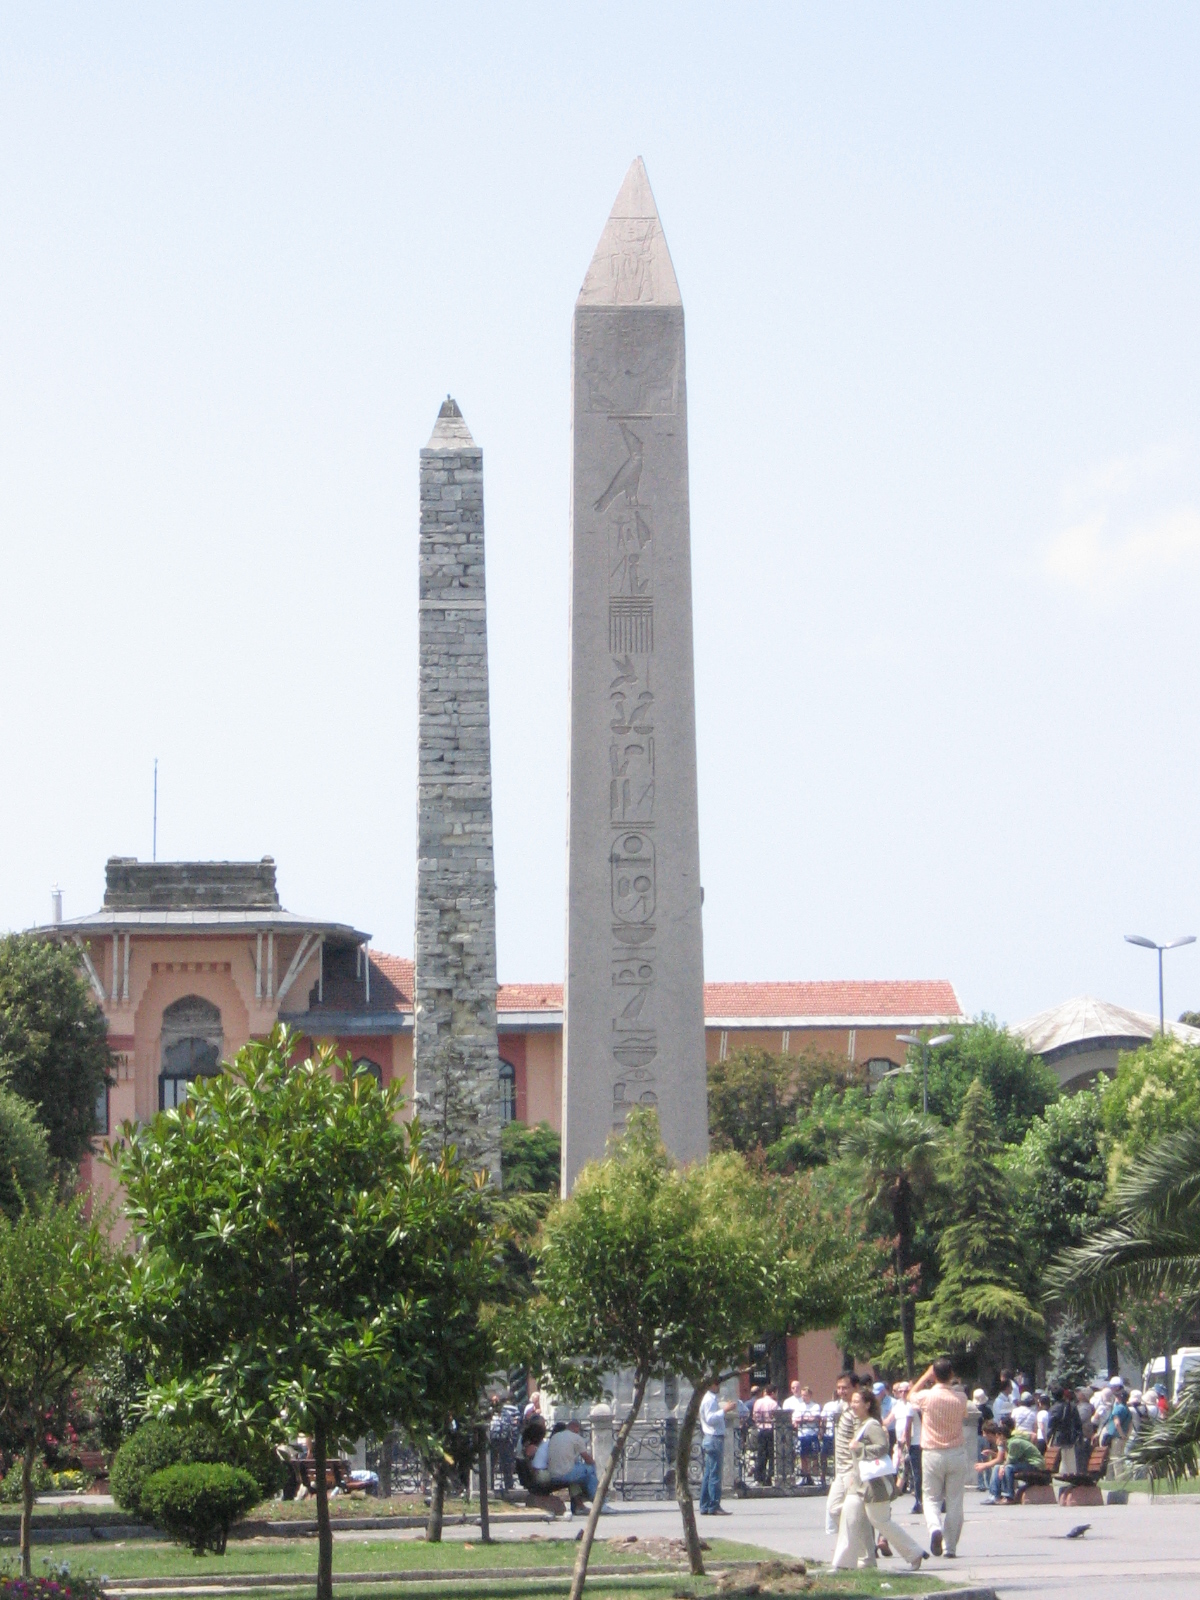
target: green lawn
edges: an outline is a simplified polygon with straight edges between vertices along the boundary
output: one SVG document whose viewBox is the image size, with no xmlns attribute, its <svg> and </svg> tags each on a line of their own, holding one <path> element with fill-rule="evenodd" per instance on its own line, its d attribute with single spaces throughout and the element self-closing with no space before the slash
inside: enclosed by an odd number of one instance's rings
<svg viewBox="0 0 1200 1600">
<path fill-rule="evenodd" d="M 333 1568 L 338 1600 L 528 1600 L 566 1595 L 577 1548 L 574 1541 L 529 1539 L 480 1546 L 472 1541 L 455 1540 L 432 1546 L 421 1541 L 370 1539 L 338 1541 Z M 103 1575 L 114 1583 L 136 1577 L 228 1577 L 274 1574 L 308 1579 L 315 1576 L 315 1551 L 307 1541 L 255 1540 L 231 1549 L 225 1557 L 195 1558 L 177 1546 L 143 1543 L 90 1548 L 82 1553 L 77 1545 L 35 1550 L 35 1574 L 45 1570 L 44 1561 L 67 1561 L 77 1575 Z M 678 1568 L 620 1578 L 598 1574 L 588 1581 L 587 1600 L 704 1600 L 719 1594 L 714 1579 L 694 1579 Z M 901 1595 L 927 1594 L 942 1586 L 936 1578 L 881 1570 L 875 1573 L 832 1573 L 818 1569 L 805 1600 L 890 1600 Z M 727 1562 L 780 1559 L 772 1551 L 733 1541 L 713 1540 L 705 1561 L 711 1567 Z M 338 1573 L 443 1571 L 444 1578 L 363 1585 L 338 1581 Z M 593 1549 L 592 1568 L 640 1565 L 646 1559 L 635 1550 L 610 1551 L 602 1539 Z M 558 1568 L 562 1577 L 522 1575 L 522 1569 Z M 496 1568 L 512 1569 L 512 1578 L 472 1576 Z M 147 1591 L 147 1600 L 165 1600 L 166 1591 Z M 262 1588 L 264 1600 L 288 1592 Z"/>
<path fill-rule="evenodd" d="M 289 1539 L 257 1539 L 230 1544 L 224 1556 L 195 1557 L 183 1547 L 143 1540 L 107 1545 L 34 1547 L 35 1571 L 40 1570 L 45 1559 L 67 1562 L 76 1573 L 97 1572 L 117 1580 L 122 1578 L 203 1576 L 209 1578 L 267 1574 L 302 1575 L 315 1574 L 316 1554 L 314 1541 Z M 530 1539 L 498 1541 L 485 1547 L 476 1541 L 455 1539 L 432 1545 L 420 1540 L 353 1538 L 335 1542 L 334 1571 L 344 1573 L 437 1570 L 456 1571 L 468 1576 L 474 1569 L 553 1567 L 571 1570 L 577 1548 L 573 1540 Z M 714 1539 L 708 1561 L 771 1559 L 774 1553 L 755 1546 Z M 591 1561 L 599 1565 L 635 1565 L 644 1560 L 636 1551 L 608 1551 L 605 1540 L 597 1540 Z M 379 1600 L 386 1586 L 371 1584 L 369 1592 Z"/>
<path fill-rule="evenodd" d="M 1122 1478 L 1114 1480 L 1102 1480 L 1102 1487 L 1119 1489 L 1134 1493 L 1146 1494 L 1151 1492 L 1157 1496 L 1188 1495 L 1200 1495 L 1200 1479 L 1185 1479 L 1172 1484 L 1169 1480 L 1163 1479 L 1150 1480 L 1143 1478 Z"/>
<path fill-rule="evenodd" d="M 429 1508 L 423 1499 L 396 1497 L 386 1499 L 357 1494 L 334 1496 L 329 1502 L 331 1518 L 336 1519 L 340 1517 L 427 1516 Z M 255 1521 L 311 1521 L 316 1524 L 316 1500 L 311 1497 L 303 1501 L 267 1500 L 247 1513 L 247 1519 Z M 463 1514 L 464 1509 L 478 1518 L 478 1500 L 466 1504 L 462 1501 L 447 1499 L 443 1508 L 446 1519 Z M 493 1513 L 510 1512 L 521 1508 L 489 1497 L 489 1508 Z"/>
<path fill-rule="evenodd" d="M 336 1600 L 493 1600 L 555 1600 L 569 1591 L 569 1579 L 565 1574 L 562 1580 L 523 1582 L 518 1579 L 475 1582 L 406 1583 L 402 1585 L 379 1584 L 357 1589 L 351 1585 L 335 1587 Z M 892 1596 L 928 1594 L 944 1585 L 932 1577 L 896 1576 L 857 1573 L 817 1574 L 814 1588 L 804 1591 L 804 1600 L 891 1600 Z M 617 1583 L 590 1577 L 585 1592 L 586 1600 L 686 1600 L 706 1600 L 721 1595 L 714 1580 L 698 1580 L 675 1573 L 634 1578 Z"/>
</svg>

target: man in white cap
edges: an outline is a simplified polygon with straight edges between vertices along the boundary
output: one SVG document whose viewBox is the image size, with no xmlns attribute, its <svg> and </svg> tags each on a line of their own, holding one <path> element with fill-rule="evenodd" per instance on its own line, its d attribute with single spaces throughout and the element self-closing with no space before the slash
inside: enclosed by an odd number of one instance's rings
<svg viewBox="0 0 1200 1600">
<path fill-rule="evenodd" d="M 1028 1433 L 1031 1437 L 1035 1435 L 1037 1422 L 1037 1410 L 1032 1393 L 1026 1390 L 1021 1393 L 1019 1400 L 1013 1409 L 1012 1416 L 1014 1427 Z"/>
</svg>

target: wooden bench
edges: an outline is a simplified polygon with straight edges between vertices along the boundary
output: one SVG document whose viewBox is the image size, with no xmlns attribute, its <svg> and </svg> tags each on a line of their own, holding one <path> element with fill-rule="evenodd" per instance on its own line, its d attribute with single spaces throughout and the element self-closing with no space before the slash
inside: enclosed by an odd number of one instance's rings
<svg viewBox="0 0 1200 1600">
<path fill-rule="evenodd" d="M 1062 1486 L 1059 1491 L 1059 1504 L 1070 1507 L 1103 1505 L 1103 1493 L 1098 1485 L 1107 1467 L 1110 1446 L 1104 1443 L 1096 1442 L 1091 1449 L 1084 1472 L 1069 1476 L 1057 1475 Z"/>
<path fill-rule="evenodd" d="M 316 1495 L 316 1461 L 310 1458 L 293 1458 L 285 1460 L 297 1489 L 303 1487 L 307 1493 Z M 346 1486 L 350 1470 L 350 1463 L 347 1459 L 336 1458 L 326 1461 L 326 1487 L 330 1490 L 334 1489 L 343 1490 Z"/>
<path fill-rule="evenodd" d="M 1056 1496 L 1053 1484 L 1053 1478 L 1061 1459 L 1061 1450 L 1055 1446 L 1046 1446 L 1044 1453 L 1043 1467 L 1014 1467 L 1014 1503 L 1024 1505 L 1056 1504 Z"/>
<path fill-rule="evenodd" d="M 98 1482 L 108 1480 L 108 1461 L 103 1451 L 93 1451 L 81 1450 L 77 1454 L 80 1470 L 89 1475 Z"/>
</svg>

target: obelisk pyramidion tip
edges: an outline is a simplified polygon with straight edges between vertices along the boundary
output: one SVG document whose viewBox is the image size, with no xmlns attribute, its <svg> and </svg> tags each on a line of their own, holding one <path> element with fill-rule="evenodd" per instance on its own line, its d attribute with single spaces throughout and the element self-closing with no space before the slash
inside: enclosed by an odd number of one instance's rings
<svg viewBox="0 0 1200 1600">
<path fill-rule="evenodd" d="M 681 306 L 681 298 L 671 258 L 643 160 L 640 156 L 631 163 L 595 251 L 576 304 L 583 306 Z"/>
<path fill-rule="evenodd" d="M 474 441 L 456 401 L 448 394 L 440 408 L 434 428 L 426 448 L 430 450 L 442 452 L 474 448 Z"/>
</svg>

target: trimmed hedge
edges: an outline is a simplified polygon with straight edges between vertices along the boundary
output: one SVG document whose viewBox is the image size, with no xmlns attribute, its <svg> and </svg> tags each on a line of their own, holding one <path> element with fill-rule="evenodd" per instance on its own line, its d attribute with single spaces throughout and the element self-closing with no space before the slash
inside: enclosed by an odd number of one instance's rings
<svg viewBox="0 0 1200 1600">
<path fill-rule="evenodd" d="M 220 1555 L 225 1552 L 229 1529 L 240 1516 L 258 1502 L 260 1491 L 257 1481 L 245 1470 L 222 1464 L 197 1463 L 175 1465 L 151 1474 L 142 1485 L 141 1499 L 152 1521 L 175 1541 L 187 1545 L 197 1556 L 210 1552 Z"/>
<path fill-rule="evenodd" d="M 245 1439 L 235 1439 L 201 1422 L 183 1425 L 161 1420 L 145 1421 L 116 1453 L 109 1475 L 111 1491 L 118 1506 L 140 1518 L 149 1520 L 149 1512 L 140 1499 L 145 1481 L 153 1473 L 178 1464 L 217 1463 L 234 1465 L 248 1472 L 257 1482 L 260 1500 L 267 1499 L 287 1483 L 287 1470 L 268 1444 Z"/>
<path fill-rule="evenodd" d="M 18 1456 L 13 1461 L 7 1474 L 0 1483 L 0 1503 L 18 1505 L 22 1504 L 23 1492 L 22 1480 L 23 1468 L 22 1458 Z M 53 1476 L 39 1455 L 34 1461 L 32 1479 L 35 1496 L 52 1490 L 55 1486 Z"/>
<path fill-rule="evenodd" d="M 143 1499 L 144 1484 L 150 1476 L 162 1470 L 179 1464 L 228 1462 L 231 1452 L 218 1432 L 202 1423 L 180 1426 L 165 1421 L 153 1420 L 142 1424 L 117 1452 L 110 1470 L 110 1488 L 117 1506 L 144 1520 L 151 1520 L 149 1509 Z"/>
</svg>

